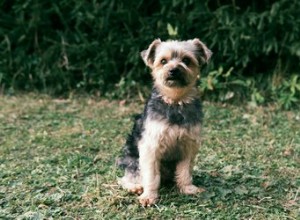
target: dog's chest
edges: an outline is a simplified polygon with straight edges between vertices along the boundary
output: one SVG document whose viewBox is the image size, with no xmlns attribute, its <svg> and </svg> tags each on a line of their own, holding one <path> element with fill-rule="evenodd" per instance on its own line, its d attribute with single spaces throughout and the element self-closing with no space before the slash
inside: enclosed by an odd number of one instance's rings
<svg viewBox="0 0 300 220">
<path fill-rule="evenodd" d="M 163 120 L 167 123 L 171 125 L 177 125 L 181 127 L 181 128 L 193 126 L 202 122 L 202 112 L 200 100 L 196 99 L 191 102 L 192 103 L 179 105 L 179 104 L 170 105 L 166 103 L 161 99 L 155 98 L 157 99 L 151 99 L 146 107 L 147 117 L 151 117 L 151 119 L 160 121 Z"/>
<path fill-rule="evenodd" d="M 200 137 L 200 123 L 192 126 L 186 127 L 175 125 L 170 124 L 167 120 L 155 120 L 148 118 L 145 122 L 144 126 L 144 130 L 141 141 L 139 147 L 146 147 L 153 150 L 157 153 L 161 155 L 162 158 L 177 159 L 182 153 L 186 149 L 183 149 L 190 146 L 188 144 L 198 142 Z"/>
</svg>

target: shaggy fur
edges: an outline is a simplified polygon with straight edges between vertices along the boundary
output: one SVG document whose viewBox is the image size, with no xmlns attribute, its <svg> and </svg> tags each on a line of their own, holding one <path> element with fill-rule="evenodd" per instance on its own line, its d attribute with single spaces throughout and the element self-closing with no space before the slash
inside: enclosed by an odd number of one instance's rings
<svg viewBox="0 0 300 220">
<path fill-rule="evenodd" d="M 151 68 L 154 81 L 152 93 L 145 106 L 143 113 L 137 116 L 131 133 L 128 137 L 123 151 L 123 155 L 117 162 L 119 166 L 125 169 L 125 173 L 124 177 L 120 179 L 120 184 L 126 189 L 133 193 L 141 194 L 138 199 L 143 206 L 148 206 L 154 204 L 158 198 L 158 191 L 161 181 L 175 181 L 180 191 L 185 194 L 194 194 L 202 190 L 192 184 L 192 165 L 200 144 L 200 134 L 202 118 L 203 117 L 201 104 L 196 86 L 197 79 L 199 78 L 201 66 L 209 60 L 211 53 L 209 49 L 198 39 L 186 41 L 172 41 L 162 42 L 158 40 L 153 41 L 147 50 L 140 53 L 146 65 Z"/>
</svg>

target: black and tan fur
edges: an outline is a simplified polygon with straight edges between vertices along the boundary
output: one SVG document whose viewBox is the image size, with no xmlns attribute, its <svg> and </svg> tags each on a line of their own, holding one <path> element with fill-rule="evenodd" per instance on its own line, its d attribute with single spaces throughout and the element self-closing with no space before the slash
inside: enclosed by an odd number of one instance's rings
<svg viewBox="0 0 300 220">
<path fill-rule="evenodd" d="M 169 41 L 163 42 L 158 39 L 152 42 L 148 49 L 142 52 L 141 55 L 146 65 L 151 68 L 154 81 L 152 93 L 145 106 L 143 113 L 136 117 L 132 132 L 128 137 L 124 147 L 123 156 L 118 159 L 118 164 L 125 169 L 125 175 L 119 181 L 123 188 L 141 195 L 139 197 L 139 202 L 144 206 L 148 206 L 154 204 L 158 198 L 158 191 L 161 181 L 175 180 L 176 184 L 181 192 L 185 194 L 194 194 L 202 191 L 197 187 L 192 184 L 192 170 L 193 162 L 200 146 L 200 136 L 202 117 L 202 109 L 199 97 L 196 83 L 199 77 L 201 66 L 209 61 L 212 52 L 198 39 L 184 41 Z"/>
</svg>

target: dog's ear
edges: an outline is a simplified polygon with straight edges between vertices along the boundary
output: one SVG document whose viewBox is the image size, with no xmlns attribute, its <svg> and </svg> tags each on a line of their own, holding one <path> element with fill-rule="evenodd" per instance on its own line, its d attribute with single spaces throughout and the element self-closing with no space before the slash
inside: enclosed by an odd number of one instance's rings
<svg viewBox="0 0 300 220">
<path fill-rule="evenodd" d="M 205 44 L 197 38 L 196 38 L 192 40 L 192 43 L 196 46 L 197 50 L 196 51 L 196 55 L 200 63 L 200 64 L 204 64 L 208 63 L 208 62 L 210 59 L 212 55 L 211 49 L 210 51 Z"/>
<path fill-rule="evenodd" d="M 155 58 L 155 51 L 158 45 L 161 44 L 161 40 L 159 39 L 157 39 L 153 41 L 150 45 L 147 50 L 145 50 L 140 53 L 142 58 L 146 65 L 150 67 L 151 68 L 152 68 Z"/>
</svg>

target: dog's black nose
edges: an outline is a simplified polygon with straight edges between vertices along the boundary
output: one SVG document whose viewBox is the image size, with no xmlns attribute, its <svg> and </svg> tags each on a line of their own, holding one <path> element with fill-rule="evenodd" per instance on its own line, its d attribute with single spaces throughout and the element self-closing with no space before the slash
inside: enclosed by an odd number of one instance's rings
<svg viewBox="0 0 300 220">
<path fill-rule="evenodd" d="M 169 71 L 169 76 L 171 77 L 175 77 L 179 76 L 180 72 L 181 71 L 177 68 L 175 68 L 170 70 Z"/>
</svg>

